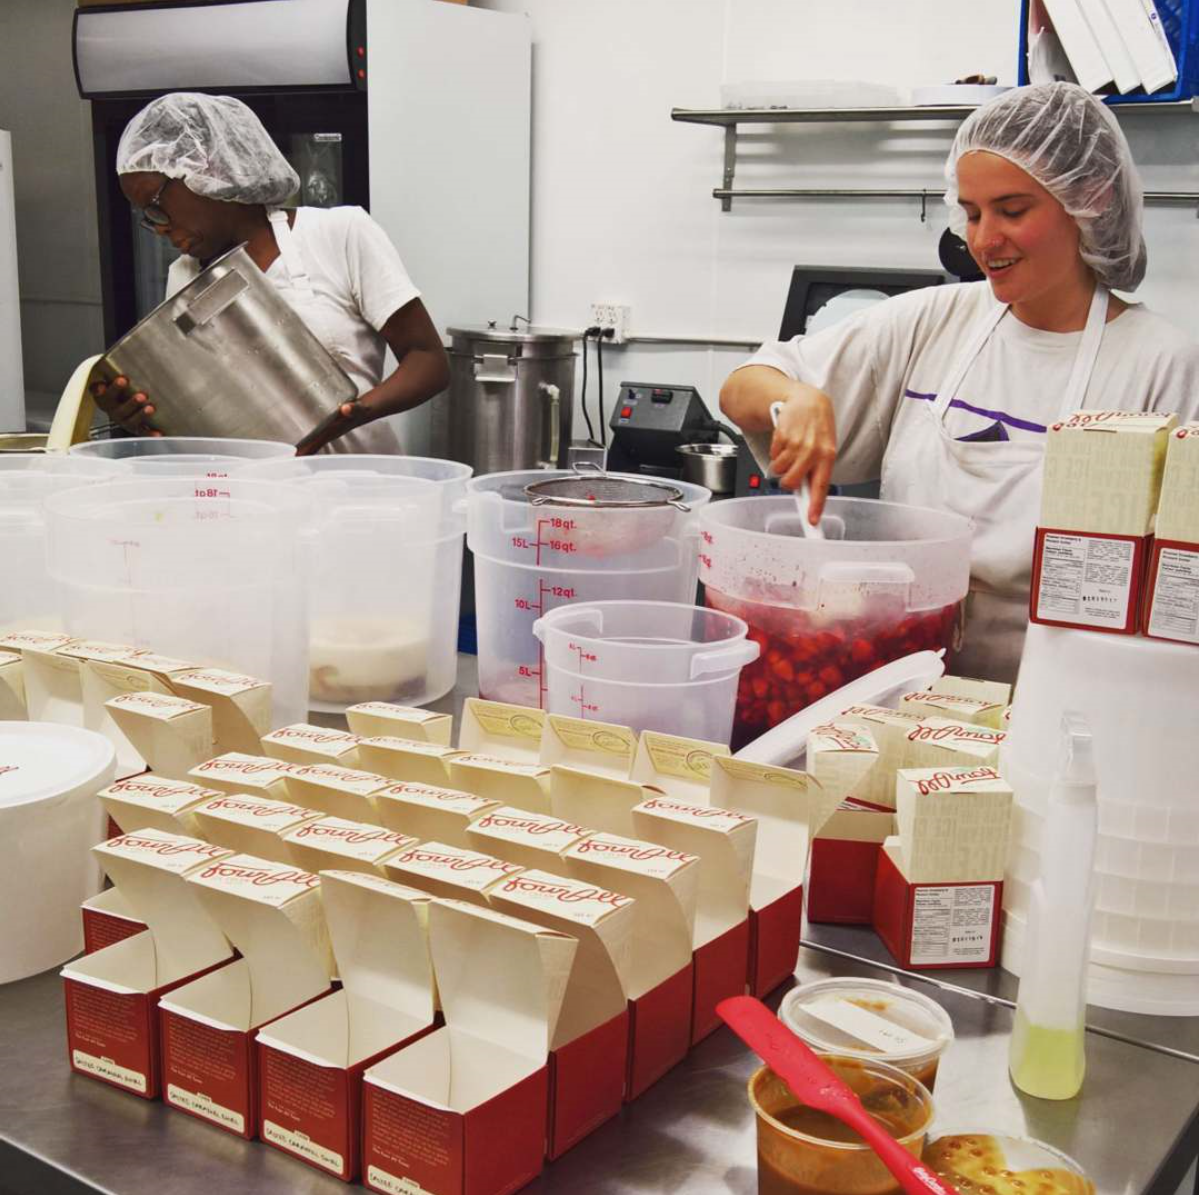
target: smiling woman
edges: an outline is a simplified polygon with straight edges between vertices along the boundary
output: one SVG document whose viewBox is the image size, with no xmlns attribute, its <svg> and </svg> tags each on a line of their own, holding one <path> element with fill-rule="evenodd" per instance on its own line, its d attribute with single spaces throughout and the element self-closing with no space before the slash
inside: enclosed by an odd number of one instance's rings
<svg viewBox="0 0 1201 1195">
<path fill-rule="evenodd" d="M 1016 88 L 979 109 L 960 127 L 946 165 L 951 227 L 964 238 L 986 281 L 926 288 L 889 299 L 808 337 L 765 345 L 722 387 L 722 410 L 742 428 L 756 454 L 790 489 L 811 481 L 810 522 L 818 519 L 830 482 L 850 484 L 880 478 L 882 499 L 955 511 L 973 520 L 972 573 L 964 640 L 955 668 L 962 674 L 1013 681 L 1027 624 L 1031 553 L 1047 426 L 1077 408 L 1151 410 L 1197 417 L 1197 345 L 1168 322 L 1110 290 L 1134 291 L 1148 264 L 1142 237 L 1142 187 L 1114 114 L 1074 83 Z M 775 402 L 785 403 L 773 434 L 770 410 Z"/>
</svg>

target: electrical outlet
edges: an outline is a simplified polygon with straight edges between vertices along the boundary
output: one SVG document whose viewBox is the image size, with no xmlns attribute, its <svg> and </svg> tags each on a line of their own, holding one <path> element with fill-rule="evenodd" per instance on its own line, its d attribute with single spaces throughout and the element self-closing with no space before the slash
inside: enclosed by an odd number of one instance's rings
<svg viewBox="0 0 1201 1195">
<path fill-rule="evenodd" d="M 602 302 L 594 302 L 591 306 L 590 326 L 598 326 L 603 330 L 612 329 L 612 336 L 605 337 L 605 342 L 611 344 L 622 344 L 628 339 L 631 308 L 627 305 Z"/>
</svg>

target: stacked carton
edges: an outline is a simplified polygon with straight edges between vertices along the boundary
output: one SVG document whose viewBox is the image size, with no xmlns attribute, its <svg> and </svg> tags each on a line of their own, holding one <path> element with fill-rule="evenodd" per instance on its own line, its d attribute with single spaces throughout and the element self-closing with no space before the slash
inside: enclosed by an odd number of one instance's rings
<svg viewBox="0 0 1201 1195">
<path fill-rule="evenodd" d="M 1149 569 L 1143 626 L 1146 636 L 1194 644 L 1198 643 L 1198 447 L 1201 430 L 1195 422 L 1174 430 L 1169 438 Z"/>
</svg>

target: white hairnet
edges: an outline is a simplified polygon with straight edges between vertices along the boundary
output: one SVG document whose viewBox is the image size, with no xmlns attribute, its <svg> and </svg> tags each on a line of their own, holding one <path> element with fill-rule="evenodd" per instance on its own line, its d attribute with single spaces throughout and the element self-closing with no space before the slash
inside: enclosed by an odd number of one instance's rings
<svg viewBox="0 0 1201 1195">
<path fill-rule="evenodd" d="M 123 132 L 117 151 L 116 173 L 155 172 L 182 181 L 194 193 L 214 199 L 247 204 L 280 205 L 299 189 L 299 179 L 256 116 L 244 103 L 231 97 L 182 92 L 166 95 L 151 102 L 134 117 Z"/>
<path fill-rule="evenodd" d="M 1142 281 L 1146 266 L 1146 251 L 1142 236 L 1143 189 L 1126 140 L 1112 112 L 1093 95 L 1074 83 L 1058 82 L 1015 89 L 980 107 L 959 129 L 946 164 L 947 191 L 945 197 L 953 230 L 963 237 L 967 219 L 958 202 L 957 165 L 962 154 L 981 150 L 1006 158 L 1028 174 L 1062 205 L 1080 227 L 1080 256 L 1106 287 L 1132 292 Z"/>
</svg>

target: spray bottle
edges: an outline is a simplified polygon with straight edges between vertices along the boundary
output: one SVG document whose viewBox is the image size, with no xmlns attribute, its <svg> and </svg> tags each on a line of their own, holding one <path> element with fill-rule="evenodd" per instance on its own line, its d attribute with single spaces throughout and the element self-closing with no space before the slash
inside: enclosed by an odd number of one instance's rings
<svg viewBox="0 0 1201 1195">
<path fill-rule="evenodd" d="M 1096 785 L 1092 731 L 1081 715 L 1068 711 L 1062 718 L 1059 768 L 1048 798 L 1040 861 L 1040 875 L 1032 890 L 1009 1060 L 1010 1073 L 1015 1086 L 1031 1096 L 1048 1099 L 1069 1099 L 1079 1092 L 1085 1074 L 1085 986 L 1090 940 L 1090 924 L 1095 895 L 1094 871 L 1097 825 Z"/>
</svg>

